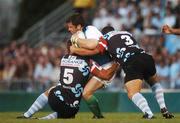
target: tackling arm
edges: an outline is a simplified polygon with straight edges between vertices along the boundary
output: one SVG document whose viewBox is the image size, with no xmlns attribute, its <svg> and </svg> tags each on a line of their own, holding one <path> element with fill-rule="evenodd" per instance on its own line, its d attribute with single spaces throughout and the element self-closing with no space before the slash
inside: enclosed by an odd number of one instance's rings
<svg viewBox="0 0 180 123">
<path fill-rule="evenodd" d="M 88 49 L 92 49 L 91 50 L 96 48 L 98 44 L 98 40 L 94 39 L 79 39 L 81 38 L 77 39 L 77 43 L 80 47 Z"/>
<path fill-rule="evenodd" d="M 72 45 L 70 48 L 71 55 L 72 54 L 74 53 L 81 56 L 89 56 L 94 55 L 99 53 L 99 50 L 97 48 L 90 50 L 91 49 L 78 48 Z"/>
<path fill-rule="evenodd" d="M 87 49 L 95 49 L 98 44 L 98 40 L 94 39 L 82 39 L 78 37 L 79 36 L 75 34 L 71 36 L 71 40 L 72 44 L 77 44 L 79 47 Z"/>
</svg>

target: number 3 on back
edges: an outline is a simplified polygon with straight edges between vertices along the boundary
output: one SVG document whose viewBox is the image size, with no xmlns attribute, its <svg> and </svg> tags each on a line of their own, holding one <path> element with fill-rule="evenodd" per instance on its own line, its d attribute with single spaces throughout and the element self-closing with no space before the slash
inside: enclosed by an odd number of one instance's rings
<svg viewBox="0 0 180 123">
<path fill-rule="evenodd" d="M 132 45 L 134 43 L 130 36 L 126 35 L 122 35 L 121 38 L 121 39 L 125 39 L 126 40 L 125 44 L 128 45 Z"/>
</svg>

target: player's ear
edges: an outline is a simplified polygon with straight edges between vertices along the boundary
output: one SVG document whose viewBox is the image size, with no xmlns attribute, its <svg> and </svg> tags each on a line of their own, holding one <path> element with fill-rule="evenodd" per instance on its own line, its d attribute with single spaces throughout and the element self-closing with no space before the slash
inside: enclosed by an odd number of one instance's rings
<svg viewBox="0 0 180 123">
<path fill-rule="evenodd" d="M 79 23 L 77 26 L 78 31 L 79 30 L 83 29 L 82 28 L 82 27 Z"/>
</svg>

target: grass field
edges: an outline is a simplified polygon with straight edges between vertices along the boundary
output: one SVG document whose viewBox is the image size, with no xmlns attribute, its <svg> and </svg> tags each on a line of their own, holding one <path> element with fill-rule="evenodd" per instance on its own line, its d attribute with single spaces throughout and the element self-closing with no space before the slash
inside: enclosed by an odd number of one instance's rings
<svg viewBox="0 0 180 123">
<path fill-rule="evenodd" d="M 140 118 L 142 117 L 142 114 L 138 113 L 104 113 L 105 119 L 92 119 L 92 114 L 90 113 L 78 113 L 78 114 L 75 119 L 70 119 L 62 120 L 64 119 L 46 120 L 28 119 L 16 119 L 16 115 L 17 116 L 21 114 L 21 112 L 0 112 L 0 123 L 180 123 L 180 114 L 175 114 L 174 113 L 175 117 L 174 119 L 163 119 L 160 114 L 155 114 L 156 118 L 157 119 L 148 120 Z M 34 116 L 40 117 L 44 116 L 48 114 L 48 112 L 41 112 Z"/>
</svg>

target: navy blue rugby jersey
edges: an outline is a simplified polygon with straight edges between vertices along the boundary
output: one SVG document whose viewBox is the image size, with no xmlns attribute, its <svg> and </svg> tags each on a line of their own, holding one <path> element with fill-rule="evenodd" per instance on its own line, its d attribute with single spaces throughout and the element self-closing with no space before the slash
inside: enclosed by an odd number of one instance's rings
<svg viewBox="0 0 180 123">
<path fill-rule="evenodd" d="M 61 101 L 63 101 L 67 104 L 71 105 L 72 106 L 78 106 L 80 102 L 83 90 L 88 80 L 90 73 L 89 59 L 85 57 L 74 55 L 64 55 L 66 56 L 62 57 L 60 65 L 60 88 L 58 92 L 58 96 L 60 96 Z M 73 104 L 76 103 L 76 105 Z"/>
<path fill-rule="evenodd" d="M 102 54 L 107 51 L 109 52 L 109 54 L 121 64 L 124 64 L 130 58 L 135 55 L 142 53 L 146 52 L 145 51 L 139 47 L 135 39 L 133 38 L 131 33 L 124 31 L 112 31 L 106 34 L 102 37 L 100 39 L 98 47 L 100 51 Z"/>
</svg>

